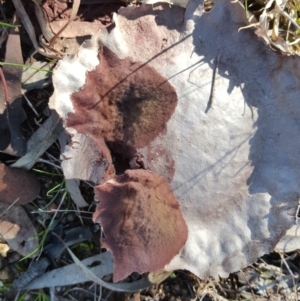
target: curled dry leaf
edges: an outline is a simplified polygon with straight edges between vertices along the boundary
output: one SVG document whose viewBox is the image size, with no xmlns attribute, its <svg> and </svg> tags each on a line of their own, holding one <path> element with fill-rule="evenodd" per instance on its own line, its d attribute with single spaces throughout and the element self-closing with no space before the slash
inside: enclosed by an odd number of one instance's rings
<svg viewBox="0 0 300 301">
<path fill-rule="evenodd" d="M 186 8 L 164 5 L 159 10 L 153 10 L 151 5 L 122 9 L 114 15 L 115 27 L 109 30 L 101 30 L 98 35 L 84 44 L 76 57 L 65 59 L 59 63 L 54 75 L 55 90 L 52 101 L 70 132 L 88 135 L 95 145 L 104 139 L 110 152 L 125 162 L 126 168 L 140 168 L 152 171 L 155 177 L 162 176 L 169 184 L 174 195 L 178 201 L 188 228 L 188 238 L 180 252 L 165 266 L 164 270 L 187 269 L 201 277 L 216 276 L 227 277 L 229 273 L 240 269 L 253 262 L 259 257 L 273 250 L 277 242 L 294 223 L 300 192 L 300 146 L 299 67 L 300 62 L 294 58 L 275 54 L 250 31 L 237 31 L 247 23 L 243 9 L 239 4 L 224 0 L 218 0 L 209 12 L 205 11 L 203 1 L 191 0 Z M 95 189 L 99 199 L 100 222 L 115 229 L 135 220 L 130 214 L 131 205 L 122 181 L 135 171 L 126 171 L 124 176 L 116 177 L 110 172 L 111 181 L 103 176 L 103 183 Z M 124 237 L 129 237 L 128 246 L 132 244 L 138 232 L 132 226 L 130 230 L 121 227 L 126 235 L 115 239 L 107 229 L 106 243 L 108 248 L 114 248 L 114 257 L 122 251 Z M 116 272 L 123 266 L 127 268 L 128 261 L 140 262 L 152 258 L 153 254 L 167 258 L 165 253 L 153 249 L 132 259 L 128 257 L 117 258 Z M 147 194 L 150 183 L 132 181 L 140 195 Z M 157 212 L 140 221 L 137 228 L 158 218 Z M 128 209 L 129 220 L 121 220 L 117 217 Z M 144 197 L 139 196 L 134 205 L 139 206 L 144 203 Z M 119 272 L 117 280 L 126 275 Z M 103 153 L 102 149 L 98 147 L 95 152 Z M 145 269 L 132 268 L 141 271 L 150 267 L 145 265 Z"/>
<path fill-rule="evenodd" d="M 77 179 L 66 179 L 66 187 L 67 189 L 70 194 L 71 198 L 74 202 L 79 208 L 88 206 L 88 204 L 84 199 L 80 191 L 79 184 L 80 186 L 80 181 Z"/>
<path fill-rule="evenodd" d="M 284 7 L 282 7 L 283 1 L 280 0 L 271 0 L 267 2 L 267 3 L 262 13 L 259 18 L 259 22 L 260 28 L 256 32 L 257 35 L 265 40 L 266 43 L 278 49 L 286 54 L 294 54 L 293 48 L 289 44 L 283 37 L 278 35 L 279 33 L 279 18 L 285 17 L 280 15 L 284 12 Z M 270 29 L 270 25 L 273 21 L 273 29 Z M 272 10 L 270 8 L 273 6 Z M 288 30 L 287 33 L 288 36 Z"/>
<path fill-rule="evenodd" d="M 291 0 L 269 0 L 258 4 L 263 6 L 257 11 L 261 11 L 259 18 L 259 27 L 256 32 L 257 35 L 264 39 L 266 43 L 275 48 L 279 50 L 284 54 L 290 55 L 295 54 L 300 55 L 300 37 L 299 32 L 300 28 L 298 18 L 298 4 Z"/>
<path fill-rule="evenodd" d="M 10 204 L 25 204 L 30 202 L 34 200 L 38 196 L 40 189 L 40 185 L 38 180 L 36 176 L 31 172 L 24 170 L 16 168 L 10 168 L 4 164 L 0 164 L 0 202 Z"/>
<path fill-rule="evenodd" d="M 23 256 L 25 256 L 35 250 L 38 246 L 38 237 L 37 233 L 28 216 L 25 210 L 20 206 L 11 206 L 7 204 L 0 203 L 0 235 L 9 245 L 11 249 L 16 251 Z"/>
</svg>

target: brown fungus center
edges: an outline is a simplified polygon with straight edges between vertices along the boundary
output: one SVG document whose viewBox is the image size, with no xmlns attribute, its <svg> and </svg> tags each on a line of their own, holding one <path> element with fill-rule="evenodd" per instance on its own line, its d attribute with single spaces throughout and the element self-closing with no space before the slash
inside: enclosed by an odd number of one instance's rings
<svg viewBox="0 0 300 301">
<path fill-rule="evenodd" d="M 74 127 L 79 133 L 90 133 L 95 139 L 104 138 L 109 147 L 112 152 L 120 154 L 126 158 L 131 158 L 134 154 L 136 149 L 146 146 L 151 141 L 160 133 L 165 129 L 165 125 L 172 115 L 177 104 L 177 96 L 175 90 L 170 84 L 167 79 L 162 76 L 153 68 L 147 64 L 142 64 L 137 62 L 133 62 L 128 58 L 120 59 L 107 48 L 103 46 L 103 50 L 100 53 L 100 63 L 94 71 L 88 73 L 85 85 L 82 90 L 73 94 L 72 98 L 75 110 L 75 114 L 68 114 L 67 126 Z"/>
</svg>

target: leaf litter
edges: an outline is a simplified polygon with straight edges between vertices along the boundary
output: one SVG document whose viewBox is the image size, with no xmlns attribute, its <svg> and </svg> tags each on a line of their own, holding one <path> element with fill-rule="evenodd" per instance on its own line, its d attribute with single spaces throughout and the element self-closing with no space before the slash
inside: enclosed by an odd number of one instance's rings
<svg viewBox="0 0 300 301">
<path fill-rule="evenodd" d="M 221 295 L 229 297 L 234 290 L 227 287 L 234 286 L 234 282 L 229 279 L 227 280 L 223 280 L 221 279 L 219 284 L 213 281 L 203 282 L 205 284 L 202 290 L 201 287 L 202 285 L 199 279 L 196 282 L 192 275 L 188 279 L 192 285 L 187 285 L 188 289 L 194 293 L 187 294 L 190 298 L 194 298 L 198 294 L 203 296 L 208 296 L 212 299 L 225 299 Z M 169 280 L 160 288 L 164 291 L 160 296 L 161 299 L 167 298 L 172 296 L 176 296 L 180 298 L 184 298 L 184 296 L 176 293 L 176 286 L 178 283 L 178 277 L 180 284 L 180 280 L 185 278 L 181 276 L 179 271 L 175 276 L 175 281 Z M 47 159 L 43 159 L 47 167 L 45 171 L 47 173 L 58 174 L 57 167 L 55 167 L 59 165 L 59 161 L 53 160 L 53 157 L 49 161 L 49 156 Z M 265 289 L 261 289 L 262 286 L 259 282 L 256 286 L 252 284 L 245 289 L 249 290 L 250 295 L 253 299 L 253 291 L 254 289 L 256 294 L 261 295 L 268 296 L 269 292 Z M 40 152 L 33 156 L 33 159 L 30 159 L 29 162 L 34 162 L 28 164 L 28 170 L 33 166 L 30 164 L 38 164 L 37 162 L 41 160 L 41 156 L 43 155 L 45 151 L 52 143 L 48 142 L 50 143 L 45 143 L 44 148 L 41 148 Z M 127 166 L 143 167 L 145 163 L 143 159 L 143 155 L 131 158 L 131 161 L 127 163 Z M 89 175 L 93 175 L 94 183 L 99 184 L 101 181 L 101 176 L 95 174 L 93 170 L 87 171 L 84 173 L 89 176 L 82 177 L 86 180 L 92 180 Z M 64 212 L 59 219 L 60 213 L 60 205 L 57 207 L 59 211 L 55 211 L 56 210 L 54 205 L 54 211 L 56 215 L 55 221 L 59 222 L 60 218 L 63 218 Z M 107 155 L 106 155 L 106 159 L 110 164 L 114 163 L 118 155 L 113 154 L 111 158 Z M 61 184 L 59 184 L 58 188 L 53 190 L 54 193 L 58 192 L 58 194 L 66 192 Z M 163 175 L 166 179 L 170 180 L 172 177 L 172 172 L 166 170 Z M 117 144 L 113 146 L 113 148 L 111 144 L 109 147 L 114 149 L 114 152 L 118 152 L 118 146 Z M 257 265 L 256 268 L 262 275 L 263 267 Z M 163 157 L 168 164 L 171 163 L 168 158 L 164 153 Z M 271 285 L 275 286 L 277 282 L 282 280 L 276 278 Z M 52 132 L 54 128 L 48 128 L 43 132 Z M 236 298 L 242 294 L 244 292 L 240 292 L 236 291 Z M 49 139 L 49 141 L 53 142 L 59 135 L 52 137 L 53 140 Z M 105 154 L 104 148 L 103 144 L 100 149 L 102 150 L 102 154 Z M 141 293 L 137 298 L 146 298 Z M 268 278 L 274 277 L 274 274 L 265 276 Z M 277 294 L 278 288 L 277 291 L 273 291 L 272 294 L 275 296 Z M 34 144 L 38 147 L 40 143 L 33 143 L 31 142 L 33 146 Z M 292 292 L 290 292 L 289 295 L 285 295 L 288 297 L 292 297 Z M 64 160 L 68 162 L 68 158 L 69 157 L 65 156 Z M 144 145 L 140 143 L 137 139 L 137 145 Z M 183 282 L 178 286 L 184 287 Z M 75 177 L 78 179 L 81 179 L 80 175 Z M 249 298 L 246 293 L 244 299 Z M 41 141 L 44 139 L 40 138 L 36 141 Z M 122 167 L 119 171 L 118 169 L 117 172 L 121 173 Z M 96 158 L 99 158 L 99 154 L 96 154 Z M 294 284 L 288 284 L 288 287 L 290 287 Z M 222 67 L 222 57 L 221 59 L 221 69 Z M 155 151 L 158 151 L 157 145 L 156 147 Z M 80 213 L 75 206 L 75 210 Z M 155 298 L 155 292 L 152 296 Z M 52 205 L 49 203 L 48 208 Z M 107 166 L 103 169 L 107 170 Z M 66 212 L 70 209 L 66 208 Z M 51 228 L 55 230 L 55 226 Z M 186 4 L 181 5 L 186 7 Z M 73 20 L 72 24 L 76 23 Z M 44 210 L 44 214 L 46 214 L 45 209 Z M 89 136 L 88 139 L 92 139 Z M 100 174 L 104 174 L 101 171 Z M 55 200 L 53 204 L 56 204 Z M 241 284 L 243 282 L 239 280 Z M 196 74 L 199 70 L 194 73 Z M 72 166 L 73 163 L 69 164 Z M 169 288 L 172 292 L 170 293 Z M 49 170 L 49 165 L 51 167 Z M 72 148 L 72 145 L 69 146 Z M 26 216 L 26 213 L 23 214 Z M 261 287 L 257 288 L 260 285 Z M 126 134 L 124 137 L 126 138 Z M 51 209 L 50 214 L 51 216 Z M 136 16 L 133 17 L 136 18 Z M 116 50 L 116 48 L 113 49 Z M 81 220 L 81 218 L 78 219 Z M 272 260 L 269 261 L 272 262 Z"/>
<path fill-rule="evenodd" d="M 22 207 L 18 205 L 10 207 L 8 204 L 0 203 L 1 214 L 0 219 L 0 235 L 8 244 L 11 250 L 16 251 L 22 255 L 25 256 L 32 252 L 32 251 L 38 247 L 38 240 L 37 233 L 35 228 L 30 221 L 29 217 L 27 216 L 26 212 Z"/>
<path fill-rule="evenodd" d="M 21 156 L 25 153 L 26 149 L 25 139 L 20 128 L 21 124 L 25 119 L 25 113 L 22 107 L 21 88 L 21 81 L 22 69 L 16 67 L 14 66 L 6 65 L 2 67 L 1 76 L 0 105 L 0 132 L 2 139 L 1 138 L 0 150 L 9 154 Z M 20 40 L 19 29 L 17 26 L 9 30 L 10 32 L 7 41 L 6 47 L 9 49 L 14 49 L 14 51 L 7 51 L 5 57 L 6 62 L 23 63 Z"/>
<path fill-rule="evenodd" d="M 39 194 L 40 189 L 40 185 L 38 179 L 34 173 L 24 170 L 9 167 L 4 164 L 0 164 L 0 203 L 19 205 L 23 205 L 36 199 Z"/>
</svg>

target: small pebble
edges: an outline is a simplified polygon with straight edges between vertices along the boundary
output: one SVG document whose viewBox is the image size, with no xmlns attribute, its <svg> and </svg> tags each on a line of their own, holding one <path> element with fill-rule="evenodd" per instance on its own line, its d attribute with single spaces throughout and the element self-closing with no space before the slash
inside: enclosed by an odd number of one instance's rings
<svg viewBox="0 0 300 301">
<path fill-rule="evenodd" d="M 53 212 L 54 213 L 57 208 L 57 205 L 55 203 L 51 203 L 48 208 L 48 210 Z"/>
<path fill-rule="evenodd" d="M 8 256 L 7 255 L 7 253 L 10 249 L 11 248 L 7 245 L 9 244 L 4 243 L 0 243 L 0 255 L 4 257 Z"/>
<path fill-rule="evenodd" d="M 1 280 L 5 280 L 9 279 L 10 275 L 9 274 L 9 269 L 7 268 L 3 268 L 5 269 L 0 270 L 0 278 Z"/>
<path fill-rule="evenodd" d="M 59 286 L 55 288 L 56 292 L 58 293 L 62 291 L 62 287 L 59 287 Z"/>
<path fill-rule="evenodd" d="M 30 300 L 32 297 L 33 296 L 29 293 L 27 293 L 24 298 L 24 301 Z"/>
<path fill-rule="evenodd" d="M 179 284 L 175 284 L 174 287 L 173 287 L 175 292 L 178 293 L 180 292 L 181 288 Z"/>
<path fill-rule="evenodd" d="M 69 222 L 73 222 L 75 220 L 76 216 L 74 213 L 69 213 L 67 216 L 67 221 Z"/>
</svg>

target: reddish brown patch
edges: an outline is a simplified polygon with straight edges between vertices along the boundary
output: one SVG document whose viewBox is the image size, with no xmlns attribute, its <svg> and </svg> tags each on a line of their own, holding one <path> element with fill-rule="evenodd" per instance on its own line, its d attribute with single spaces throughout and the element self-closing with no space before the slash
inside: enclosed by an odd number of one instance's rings
<svg viewBox="0 0 300 301">
<path fill-rule="evenodd" d="M 38 180 L 34 174 L 28 171 L 16 168 L 10 168 L 4 164 L 0 164 L 0 202 L 11 204 L 17 201 L 16 204 L 25 204 L 32 201 L 37 197 L 40 190 L 40 186 Z"/>
<path fill-rule="evenodd" d="M 133 62 L 128 58 L 121 60 L 108 49 L 104 47 L 103 51 L 100 54 L 100 63 L 97 69 L 87 74 L 87 78 L 86 83 L 81 91 L 73 94 L 72 98 L 75 109 L 75 114 L 68 114 L 67 126 L 75 128 L 79 133 L 88 133 L 94 136 L 94 138 L 103 137 L 108 144 L 111 150 L 117 153 L 122 153 L 123 156 L 129 158 L 133 156 L 135 149 L 144 147 L 165 129 L 165 125 L 172 115 L 177 104 L 177 98 L 175 90 L 166 79 L 161 76 L 156 70 L 146 64 L 142 64 L 137 62 Z"/>
<path fill-rule="evenodd" d="M 102 224 L 106 237 L 102 239 L 103 247 L 112 251 L 115 264 L 114 281 L 119 281 L 135 271 L 141 273 L 162 269 L 167 264 L 177 255 L 186 242 L 188 232 L 187 227 L 178 202 L 168 184 L 163 177 L 145 170 L 127 170 L 123 175 L 114 180 L 109 181 L 102 185 L 95 187 L 96 198 L 101 201 L 94 215 L 94 221 Z"/>
</svg>

